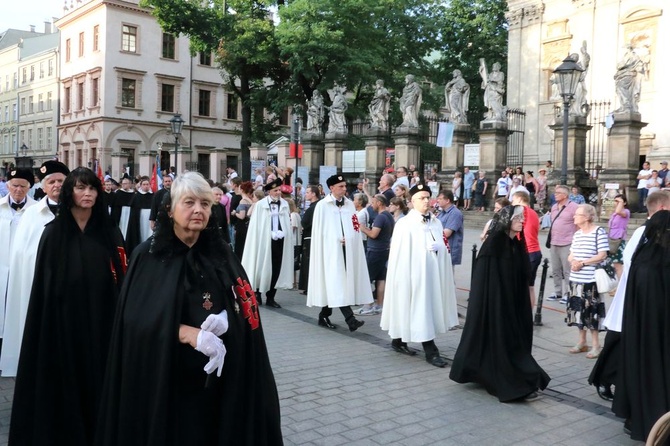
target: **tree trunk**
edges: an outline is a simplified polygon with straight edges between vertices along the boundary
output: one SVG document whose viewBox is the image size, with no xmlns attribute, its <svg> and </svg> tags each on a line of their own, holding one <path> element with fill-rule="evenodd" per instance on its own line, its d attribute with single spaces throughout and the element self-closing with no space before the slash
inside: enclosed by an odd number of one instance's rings
<svg viewBox="0 0 670 446">
<path fill-rule="evenodd" d="M 239 88 L 242 112 L 242 131 L 240 144 L 241 154 L 241 169 L 238 173 L 244 181 L 249 181 L 251 177 L 251 168 L 250 151 L 251 139 L 252 109 L 249 103 L 251 94 L 250 82 L 248 76 L 242 75 L 240 78 L 240 90 Z"/>
</svg>

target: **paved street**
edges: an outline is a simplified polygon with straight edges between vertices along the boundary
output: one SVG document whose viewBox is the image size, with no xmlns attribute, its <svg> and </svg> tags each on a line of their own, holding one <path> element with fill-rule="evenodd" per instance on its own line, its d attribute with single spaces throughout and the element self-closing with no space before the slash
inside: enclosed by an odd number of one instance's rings
<svg viewBox="0 0 670 446">
<path fill-rule="evenodd" d="M 639 445 L 622 432 L 622 422 L 611 414 L 609 407 L 585 381 L 595 361 L 586 359 L 584 354 L 574 355 L 568 353 L 568 348 L 576 343 L 577 331 L 564 326 L 561 306 L 556 302 L 544 302 L 543 326 L 535 328 L 534 357 L 553 379 L 539 400 L 529 403 L 502 404 L 477 386 L 456 384 L 448 379 L 449 368 L 439 369 L 426 363 L 421 353 L 411 358 L 395 353 L 390 347 L 390 339 L 379 327 L 380 316 L 361 317 L 367 323 L 355 333 L 349 333 L 340 312 L 336 310 L 330 320 L 341 327 L 335 331 L 317 327 L 316 320 L 318 309 L 305 307 L 305 297 L 293 291 L 278 292 L 277 300 L 284 307 L 276 311 L 262 307 L 263 322 L 281 401 L 283 433 L 286 445 L 512 445 Z M 478 241 L 479 229 L 466 229 L 464 264 L 457 268 L 459 313 L 465 314 L 469 287 L 472 244 Z M 13 379 L 0 379 L 0 445 L 6 444 L 13 386 Z M 462 330 L 455 330 L 440 336 L 435 340 L 444 358 L 453 358 Z M 421 344 L 409 345 L 421 352 Z M 536 285 L 539 291 L 541 267 Z"/>
</svg>

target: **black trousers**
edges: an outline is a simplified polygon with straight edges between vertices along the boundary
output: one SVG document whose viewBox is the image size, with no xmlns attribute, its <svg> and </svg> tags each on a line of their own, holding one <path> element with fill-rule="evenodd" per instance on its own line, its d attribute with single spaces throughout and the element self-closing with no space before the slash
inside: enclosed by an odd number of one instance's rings
<svg viewBox="0 0 670 446">
<path fill-rule="evenodd" d="M 339 307 L 346 321 L 352 317 L 354 317 L 353 311 L 350 306 L 342 306 L 344 307 Z M 333 309 L 330 307 L 326 306 L 321 309 L 319 316 L 321 318 L 329 317 L 332 315 Z"/>
<path fill-rule="evenodd" d="M 266 297 L 268 301 L 273 301 L 277 291 L 275 287 L 278 280 L 280 274 L 283 254 L 284 239 L 277 240 L 271 240 L 271 253 L 272 273 L 271 278 L 270 289 L 266 293 Z"/>
<path fill-rule="evenodd" d="M 301 266 L 299 280 L 299 288 L 307 292 L 308 288 L 309 269 L 310 255 L 311 239 L 309 238 L 303 240 L 302 249 L 302 253 Z"/>
</svg>

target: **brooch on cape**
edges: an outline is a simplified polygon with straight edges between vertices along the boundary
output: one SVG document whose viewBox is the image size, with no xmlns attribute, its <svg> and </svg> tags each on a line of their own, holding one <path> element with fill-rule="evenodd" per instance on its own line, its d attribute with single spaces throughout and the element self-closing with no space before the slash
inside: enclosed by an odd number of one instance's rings
<svg viewBox="0 0 670 446">
<path fill-rule="evenodd" d="M 204 301 L 202 305 L 205 310 L 210 311 L 213 306 L 213 304 L 210 299 L 211 299 L 211 296 L 209 292 L 205 292 L 203 295 L 203 299 Z"/>
</svg>

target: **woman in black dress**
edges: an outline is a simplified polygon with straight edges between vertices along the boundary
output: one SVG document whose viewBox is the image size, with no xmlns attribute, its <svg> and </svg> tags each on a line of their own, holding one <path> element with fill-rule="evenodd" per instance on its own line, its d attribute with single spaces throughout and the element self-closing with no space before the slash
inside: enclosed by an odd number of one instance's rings
<svg viewBox="0 0 670 446">
<path fill-rule="evenodd" d="M 502 402 L 537 399 L 537 391 L 546 388 L 550 378 L 531 356 L 533 330 L 528 281 L 530 266 L 523 239 L 516 237 L 523 229 L 523 206 L 507 206 L 494 215 L 488 235 L 481 248 L 475 265 L 465 325 L 459 346 L 455 355 L 450 374 L 451 379 L 460 383 L 477 382 Z"/>
<path fill-rule="evenodd" d="M 44 228 L 38 250 L 34 281 L 28 308 L 14 395 L 9 440 L 10 445 L 31 445 L 64 444 L 76 446 L 93 444 L 98 409 L 116 305 L 126 267 L 125 251 L 120 231 L 109 219 L 100 181 L 89 168 L 77 168 L 67 176 L 61 190 L 58 216 Z"/>
<path fill-rule="evenodd" d="M 159 211 L 156 230 L 153 236 L 134 250 L 116 317 L 103 396 L 97 444 L 110 446 L 231 445 L 282 445 L 278 395 L 267 352 L 256 298 L 242 267 L 210 217 L 213 197 L 209 184 L 197 172 L 187 172 L 177 178 L 170 191 L 171 204 Z"/>
</svg>

